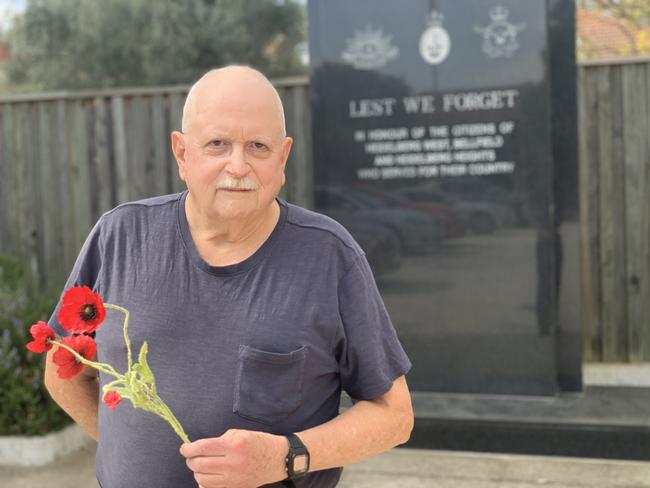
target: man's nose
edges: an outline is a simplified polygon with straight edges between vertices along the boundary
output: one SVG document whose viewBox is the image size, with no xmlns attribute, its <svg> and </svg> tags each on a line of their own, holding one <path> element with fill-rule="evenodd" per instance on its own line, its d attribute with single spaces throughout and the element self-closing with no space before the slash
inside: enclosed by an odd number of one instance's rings
<svg viewBox="0 0 650 488">
<path fill-rule="evenodd" d="M 250 170 L 250 167 L 246 160 L 246 155 L 243 144 L 234 144 L 225 169 L 230 174 L 235 177 L 242 177 L 247 175 Z"/>
</svg>

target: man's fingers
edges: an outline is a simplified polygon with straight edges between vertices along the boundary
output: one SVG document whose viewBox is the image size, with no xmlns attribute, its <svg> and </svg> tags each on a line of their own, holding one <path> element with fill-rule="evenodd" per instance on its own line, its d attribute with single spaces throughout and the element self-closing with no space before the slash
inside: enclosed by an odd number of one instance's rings
<svg viewBox="0 0 650 488">
<path fill-rule="evenodd" d="M 196 473 L 209 474 L 218 474 L 223 472 L 224 464 L 223 460 L 226 459 L 222 456 L 201 456 L 197 457 L 186 458 L 186 464 L 190 470 Z"/>
<path fill-rule="evenodd" d="M 189 443 L 185 443 L 181 445 L 180 452 L 184 457 L 189 458 L 200 456 L 223 456 L 226 452 L 222 441 L 218 438 L 208 438 L 206 439 L 202 439 Z"/>
</svg>

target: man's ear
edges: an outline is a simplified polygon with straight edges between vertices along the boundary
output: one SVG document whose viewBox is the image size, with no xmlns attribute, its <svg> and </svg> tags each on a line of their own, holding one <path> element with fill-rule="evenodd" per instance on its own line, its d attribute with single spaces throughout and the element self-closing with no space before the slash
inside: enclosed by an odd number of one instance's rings
<svg viewBox="0 0 650 488">
<path fill-rule="evenodd" d="M 184 138 L 184 134 L 178 131 L 173 131 L 171 134 L 171 148 L 175 158 L 177 162 L 179 175 L 180 179 L 185 182 L 186 180 L 185 142 Z"/>
<path fill-rule="evenodd" d="M 283 164 L 286 164 L 286 162 L 290 153 L 291 148 L 293 143 L 293 139 L 290 137 L 285 137 L 282 144 L 282 150 Z"/>
<path fill-rule="evenodd" d="M 286 178 L 285 173 L 286 164 L 290 153 L 290 151 L 294 140 L 290 137 L 285 137 L 282 146 L 282 187 L 285 183 Z"/>
</svg>

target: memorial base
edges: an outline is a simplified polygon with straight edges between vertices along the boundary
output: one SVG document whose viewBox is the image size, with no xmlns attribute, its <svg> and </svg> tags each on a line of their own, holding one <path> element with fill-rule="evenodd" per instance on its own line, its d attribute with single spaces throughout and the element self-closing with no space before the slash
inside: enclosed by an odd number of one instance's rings
<svg viewBox="0 0 650 488">
<path fill-rule="evenodd" d="M 620 387 L 592 386 L 577 394 L 562 394 L 551 398 L 533 397 L 453 395 L 417 392 L 412 393 L 416 424 L 411 439 L 405 447 L 450 450 L 566 456 L 636 460 L 650 460 L 650 418 L 647 414 L 647 407 L 650 403 L 650 387 Z"/>
</svg>

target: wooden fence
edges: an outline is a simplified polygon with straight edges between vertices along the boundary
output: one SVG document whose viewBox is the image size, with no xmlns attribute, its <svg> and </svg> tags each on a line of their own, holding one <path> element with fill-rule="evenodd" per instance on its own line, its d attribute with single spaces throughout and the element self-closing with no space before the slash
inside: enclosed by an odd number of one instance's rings
<svg viewBox="0 0 650 488">
<path fill-rule="evenodd" d="M 61 287 L 90 228 L 102 213 L 122 202 L 183 190 L 184 186 L 177 173 L 175 161 L 169 147 L 169 132 L 179 129 L 183 104 L 188 86 L 92 92 L 58 93 L 0 98 L 0 254 L 14 255 L 28 264 L 32 280 L 47 287 Z M 287 183 L 283 190 L 283 197 L 308 207 L 311 202 L 311 136 L 307 78 L 281 80 L 276 83 L 285 107 L 287 127 L 295 142 L 287 168 Z"/>
<path fill-rule="evenodd" d="M 614 65 L 594 64 L 581 66 L 578 79 L 579 97 L 580 187 L 581 204 L 583 321 L 586 359 L 607 361 L 650 361 L 650 60 Z"/>
<path fill-rule="evenodd" d="M 179 128 L 182 105 L 188 87 L 157 88 L 0 97 L 0 254 L 13 254 L 28 263 L 32 279 L 49 287 L 60 288 L 90 227 L 103 212 L 122 202 L 183 189 L 169 146 L 169 131 Z M 584 65 L 579 68 L 579 125 L 581 157 L 582 287 L 585 356 L 590 361 L 650 361 L 650 115 L 650 59 L 643 62 L 603 65 Z M 287 128 L 296 141 L 289 161 L 284 197 L 296 203 L 310 207 L 312 195 L 311 133 L 307 78 L 277 80 L 276 84 L 285 105 Z"/>
</svg>

